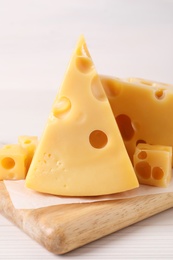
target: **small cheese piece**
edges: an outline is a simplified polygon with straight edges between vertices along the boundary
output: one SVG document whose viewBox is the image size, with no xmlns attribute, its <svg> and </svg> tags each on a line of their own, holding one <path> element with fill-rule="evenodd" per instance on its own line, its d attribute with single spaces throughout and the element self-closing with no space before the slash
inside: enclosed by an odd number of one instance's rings
<svg viewBox="0 0 173 260">
<path fill-rule="evenodd" d="M 16 180 L 25 179 L 27 171 L 26 163 L 27 155 L 26 150 L 19 145 L 17 144 L 10 144 L 12 145 L 7 145 L 3 146 L 0 150 L 0 180 L 9 180 L 11 179 Z"/>
<path fill-rule="evenodd" d="M 134 167 L 139 183 L 161 187 L 167 187 L 171 180 L 172 174 L 172 147 L 168 146 L 154 145 L 145 144 L 141 143 L 137 145 L 133 159 Z"/>
<path fill-rule="evenodd" d="M 133 156 L 137 144 L 141 142 L 156 145 L 173 146 L 173 98 L 173 85 L 169 85 L 157 82 L 135 78 L 123 79 L 100 76 L 104 88 L 110 103 L 115 118 L 117 122 L 127 150 L 131 160 L 133 160 Z"/>
<path fill-rule="evenodd" d="M 87 196 L 109 194 L 129 190 L 139 186 L 134 170 L 125 148 L 123 141 L 106 96 L 86 45 L 84 38 L 81 37 L 73 54 L 70 62 L 62 85 L 59 92 L 56 97 L 53 105 L 44 131 L 37 148 L 27 175 L 26 182 L 26 186 L 37 191 L 58 195 L 77 196 Z"/>
<path fill-rule="evenodd" d="M 27 172 L 29 168 L 34 154 L 37 146 L 38 144 L 38 137 L 36 136 L 19 136 L 18 138 L 18 142 L 21 146 L 22 147 L 25 149 L 26 149 L 27 153 L 27 158 L 26 162 Z"/>
</svg>

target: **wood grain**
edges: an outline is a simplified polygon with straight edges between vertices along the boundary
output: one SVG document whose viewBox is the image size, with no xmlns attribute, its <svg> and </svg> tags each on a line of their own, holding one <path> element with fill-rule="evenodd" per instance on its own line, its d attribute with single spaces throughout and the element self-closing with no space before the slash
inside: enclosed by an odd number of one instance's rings
<svg viewBox="0 0 173 260">
<path fill-rule="evenodd" d="M 153 195 L 138 197 L 130 199 L 111 201 L 98 202 L 85 204 L 77 204 L 53 206 L 30 210 L 23 210 L 15 209 L 11 201 L 3 182 L 0 182 L 0 213 L 11 221 L 27 234 L 51 252 L 55 254 L 63 254 L 109 234 L 142 220 L 167 209 L 173 207 L 173 193 L 168 193 Z"/>
</svg>

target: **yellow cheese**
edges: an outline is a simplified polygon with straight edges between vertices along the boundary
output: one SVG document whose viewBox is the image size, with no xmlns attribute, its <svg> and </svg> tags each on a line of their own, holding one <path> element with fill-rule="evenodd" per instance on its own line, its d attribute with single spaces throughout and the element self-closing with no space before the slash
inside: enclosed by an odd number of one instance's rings
<svg viewBox="0 0 173 260">
<path fill-rule="evenodd" d="M 26 162 L 27 172 L 28 170 L 30 165 L 38 143 L 38 139 L 37 136 L 19 136 L 18 138 L 18 142 L 21 146 L 22 147 L 25 149 L 26 149 L 27 153 L 27 158 Z"/>
<path fill-rule="evenodd" d="M 25 179 L 26 174 L 27 172 L 26 163 L 27 155 L 26 150 L 21 147 L 20 145 L 16 144 L 10 144 L 12 145 L 7 145 L 3 146 L 0 150 L 0 180 L 4 180 L 15 179 L 13 180 Z"/>
<path fill-rule="evenodd" d="M 163 146 L 155 145 L 143 144 L 141 143 L 137 145 L 133 159 L 135 171 L 137 175 L 139 182 L 139 183 L 161 187 L 167 187 L 171 180 L 172 174 L 172 147 L 168 146 Z"/>
<path fill-rule="evenodd" d="M 36 147 L 37 147 L 38 139 L 36 136 L 19 136 L 18 139 L 18 144 L 10 144 L 3 146 L 0 150 L 0 180 L 5 180 L 14 179 L 16 180 L 25 179 L 28 170 L 34 154 Z"/>
<path fill-rule="evenodd" d="M 128 156 L 122 139 L 113 115 L 110 106 L 87 48 L 84 38 L 81 37 L 72 56 L 63 82 L 59 92 L 56 97 L 54 102 L 45 128 L 29 169 L 26 181 L 26 186 L 37 191 L 58 195 L 77 196 L 86 196 L 108 194 L 120 192 L 138 187 L 138 182 L 130 160 Z"/>
<path fill-rule="evenodd" d="M 131 78 L 126 80 L 123 79 L 100 76 L 103 85 L 111 106 L 113 112 L 123 138 L 126 148 L 132 161 L 136 145 L 139 143 L 146 143 L 156 145 L 173 146 L 173 85 L 169 85 L 142 79 Z"/>
</svg>

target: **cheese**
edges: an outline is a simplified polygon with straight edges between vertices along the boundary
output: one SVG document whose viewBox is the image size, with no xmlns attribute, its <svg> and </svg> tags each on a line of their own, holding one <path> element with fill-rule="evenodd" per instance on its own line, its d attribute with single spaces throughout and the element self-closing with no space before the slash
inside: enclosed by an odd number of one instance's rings
<svg viewBox="0 0 173 260">
<path fill-rule="evenodd" d="M 167 187 L 171 180 L 172 176 L 172 147 L 168 146 L 163 146 L 155 145 L 143 144 L 141 143 L 137 145 L 133 159 L 134 166 L 139 182 L 139 183 L 161 187 Z"/>
<path fill-rule="evenodd" d="M 100 76 L 103 86 L 109 100 L 115 118 L 117 122 L 126 147 L 126 148 L 132 161 L 137 143 L 144 143 L 156 145 L 173 146 L 173 85 L 169 85 L 165 84 L 142 79 L 132 78 L 125 80 L 123 79 Z"/>
<path fill-rule="evenodd" d="M 72 56 L 59 92 L 56 96 L 46 125 L 42 136 L 40 140 L 26 178 L 26 186 L 37 191 L 58 195 L 77 196 L 87 196 L 109 194 L 129 190 L 138 187 L 138 182 L 132 165 L 125 148 L 123 141 L 106 96 L 86 45 L 84 38 L 81 36 Z"/>
<path fill-rule="evenodd" d="M 0 150 L 0 180 L 7 180 L 14 179 L 16 180 L 25 179 L 27 173 L 29 168 L 37 146 L 38 142 L 38 138 L 35 136 L 19 136 L 18 139 L 18 144 L 10 144 L 3 146 Z"/>
<path fill-rule="evenodd" d="M 25 179 L 25 178 L 27 171 L 26 163 L 27 155 L 26 150 L 21 147 L 20 145 L 16 144 L 10 144 L 12 145 L 7 145 L 3 146 L 0 150 L 0 180 L 7 180 L 12 179 L 16 180 Z"/>
<path fill-rule="evenodd" d="M 36 136 L 19 136 L 18 138 L 18 142 L 22 148 L 26 149 L 27 154 L 26 164 L 27 172 L 29 168 L 34 154 L 38 143 L 38 137 Z"/>
</svg>

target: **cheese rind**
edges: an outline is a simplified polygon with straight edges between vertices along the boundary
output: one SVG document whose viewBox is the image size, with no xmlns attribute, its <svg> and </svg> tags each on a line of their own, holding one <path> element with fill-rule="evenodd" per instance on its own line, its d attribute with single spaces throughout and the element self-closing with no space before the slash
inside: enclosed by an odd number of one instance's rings
<svg viewBox="0 0 173 260">
<path fill-rule="evenodd" d="M 100 78 L 108 98 L 115 118 L 117 122 L 127 150 L 132 162 L 133 160 L 133 156 L 137 144 L 142 142 L 144 143 L 156 145 L 173 146 L 173 98 L 173 85 L 166 84 L 142 79 L 134 78 L 125 79 L 113 78 L 105 76 L 100 76 Z"/>
<path fill-rule="evenodd" d="M 139 181 L 139 183 L 144 184 L 161 187 L 167 187 L 171 180 L 172 176 L 172 147 L 168 146 L 153 145 L 145 144 L 141 143 L 137 145 L 133 158 L 133 162 L 135 171 Z"/>
<path fill-rule="evenodd" d="M 95 68 L 83 37 L 81 37 L 72 56 L 63 82 L 59 92 L 55 98 L 47 123 L 34 156 L 33 160 L 26 179 L 26 186 L 37 191 L 58 195 L 77 196 L 88 196 L 108 194 L 120 192 L 138 187 L 138 182 L 133 168 L 127 153 L 117 125 L 115 121 L 108 101 Z"/>
</svg>

